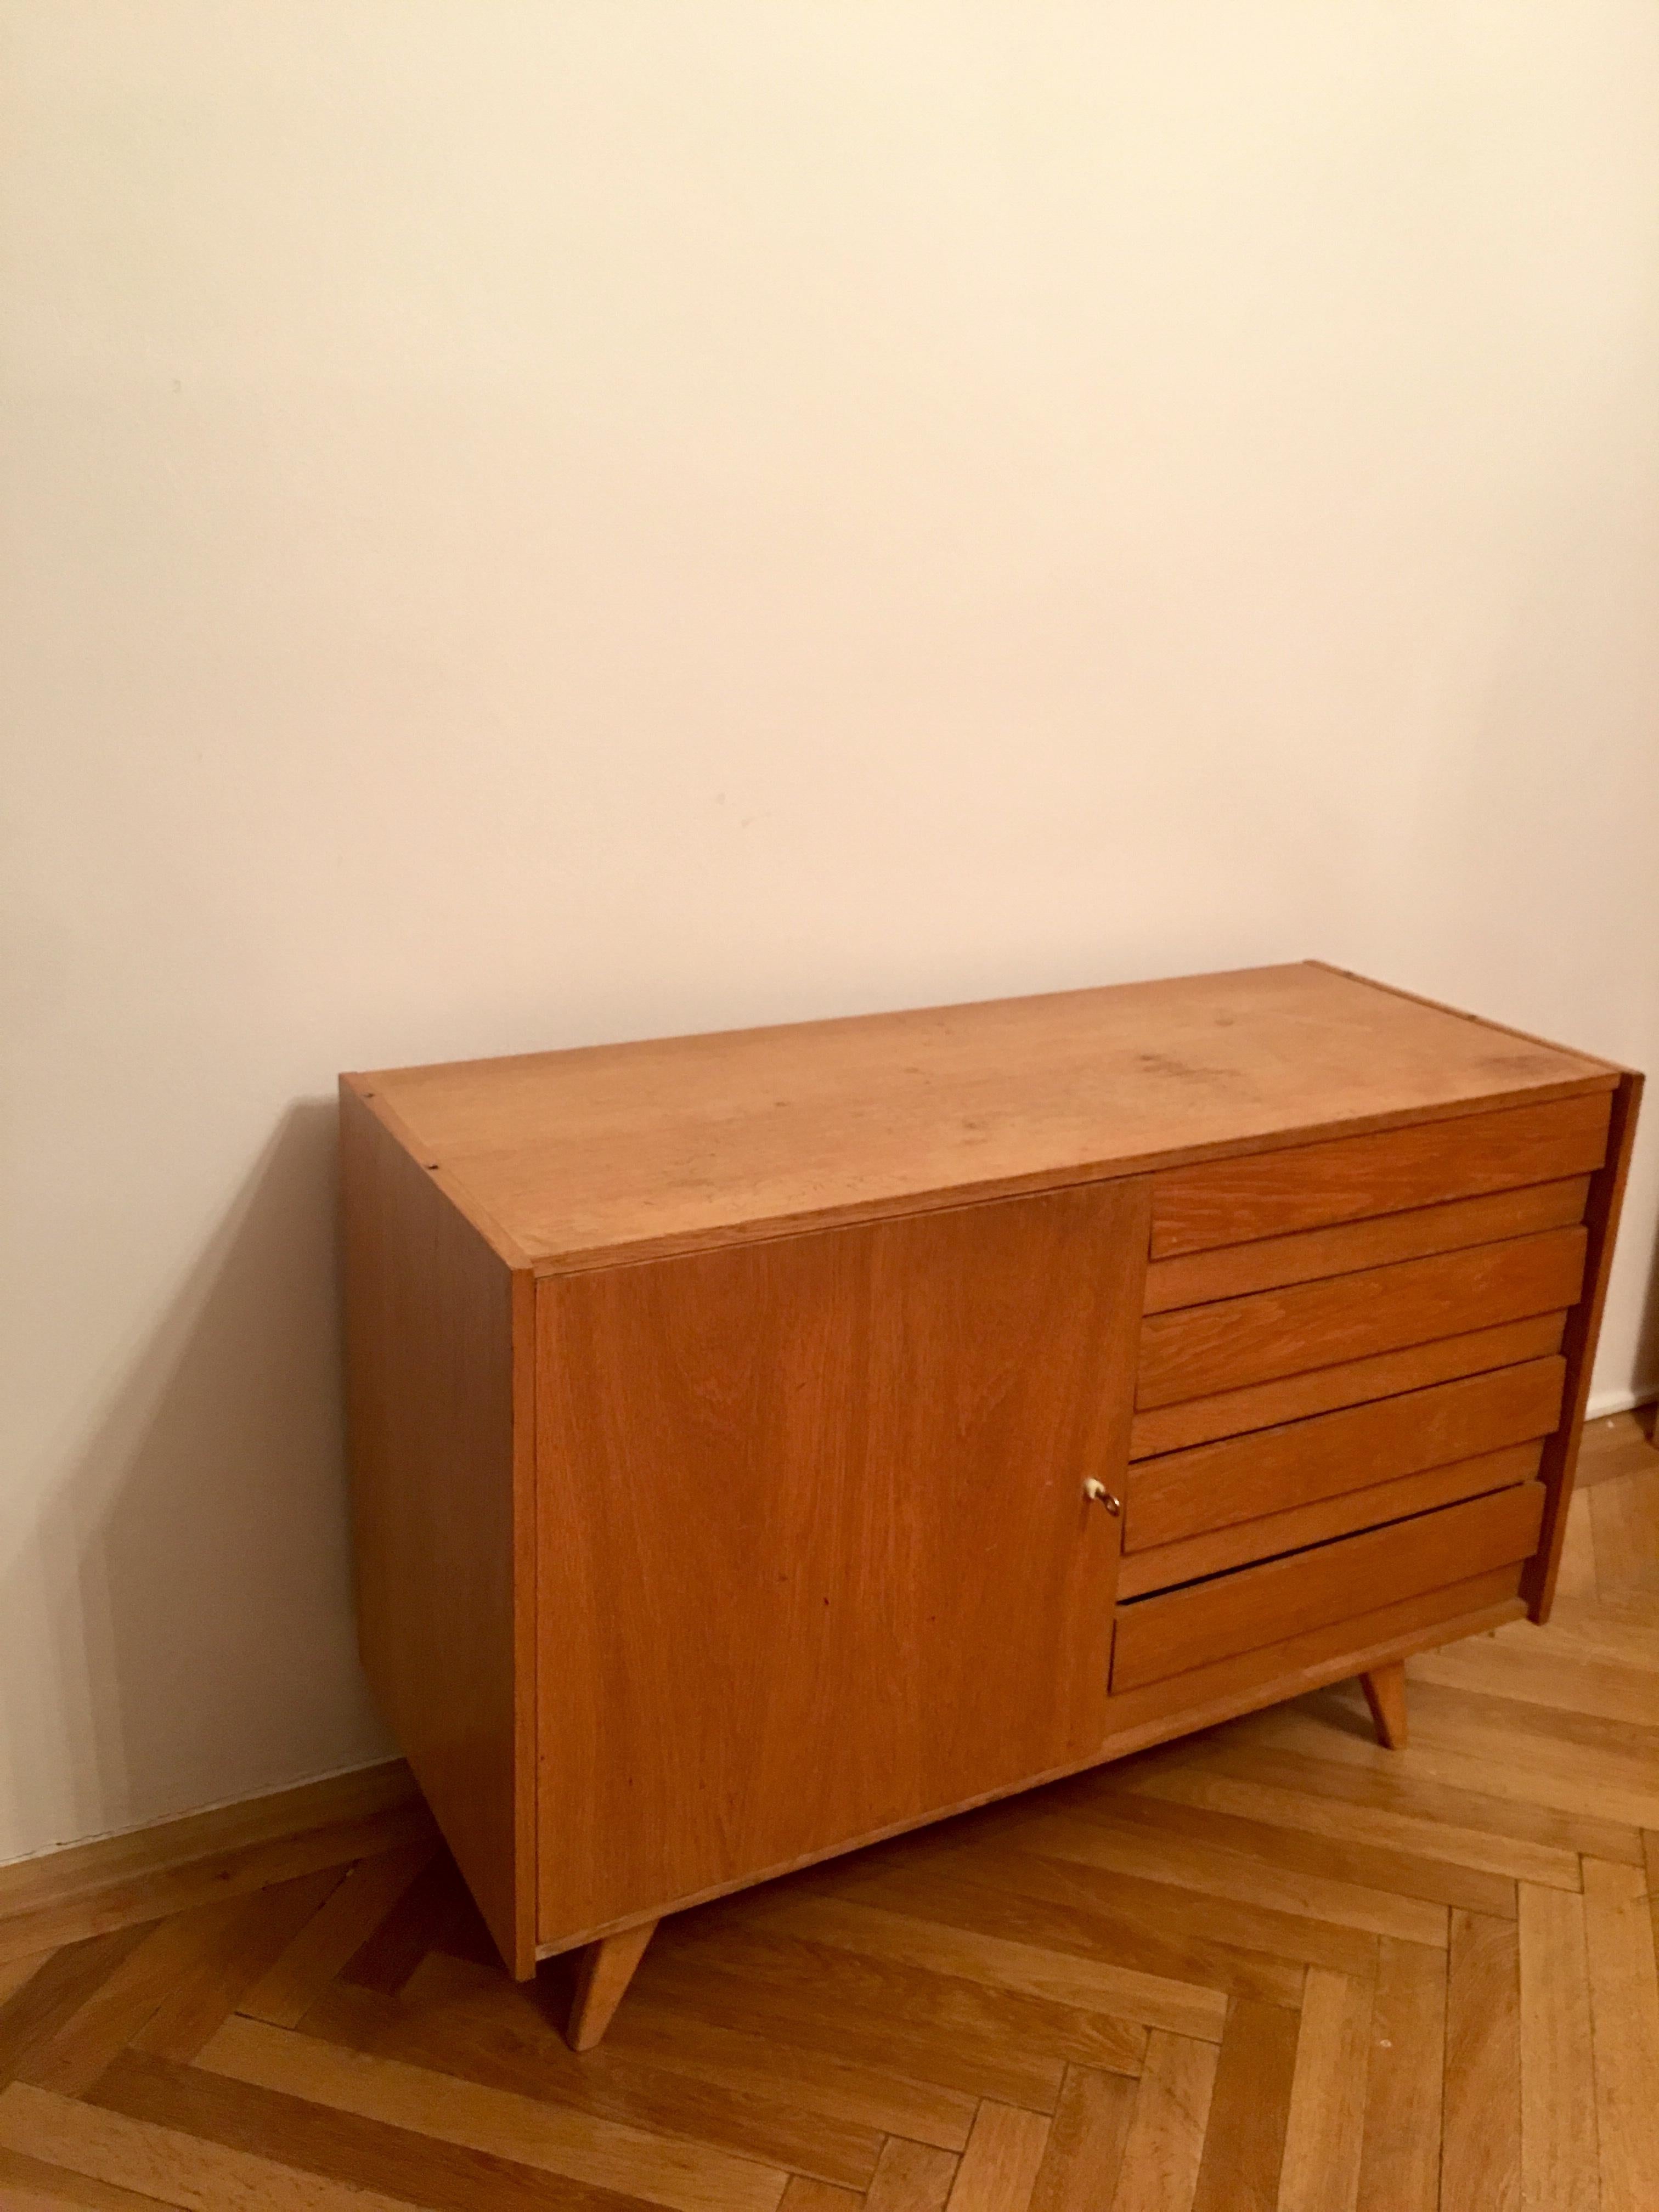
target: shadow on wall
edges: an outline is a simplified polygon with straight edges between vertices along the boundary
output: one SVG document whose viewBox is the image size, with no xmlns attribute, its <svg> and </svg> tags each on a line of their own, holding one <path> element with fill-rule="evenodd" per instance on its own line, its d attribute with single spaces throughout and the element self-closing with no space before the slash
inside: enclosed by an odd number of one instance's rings
<svg viewBox="0 0 1659 2212">
<path fill-rule="evenodd" d="M 336 1206 L 337 1109 L 331 1099 L 293 1106 L 147 1348 L 134 1364 L 42 1526 L 37 1559 L 46 1577 L 60 1683 L 60 1721 L 75 1771 L 72 1835 L 115 1831 L 386 1755 L 391 1748 L 356 1665 L 353 1640 L 339 1383 Z"/>
</svg>

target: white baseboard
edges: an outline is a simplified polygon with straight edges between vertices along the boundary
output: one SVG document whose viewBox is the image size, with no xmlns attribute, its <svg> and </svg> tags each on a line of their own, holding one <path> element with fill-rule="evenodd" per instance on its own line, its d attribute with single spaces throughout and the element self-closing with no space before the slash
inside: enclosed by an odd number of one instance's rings
<svg viewBox="0 0 1659 2212">
<path fill-rule="evenodd" d="M 1641 1388 L 1608 1390 L 1590 1395 L 1586 1411 L 1586 1419 L 1596 1419 L 1633 1410 L 1637 1407 L 1659 1400 L 1659 1382 Z"/>
</svg>

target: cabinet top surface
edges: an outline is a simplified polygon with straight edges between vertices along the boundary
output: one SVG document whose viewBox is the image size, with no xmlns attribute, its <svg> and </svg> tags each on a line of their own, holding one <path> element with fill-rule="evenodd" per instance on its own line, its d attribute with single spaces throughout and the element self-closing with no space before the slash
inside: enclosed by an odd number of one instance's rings
<svg viewBox="0 0 1659 2212">
<path fill-rule="evenodd" d="M 1608 1063 L 1532 1040 L 1314 963 L 1023 998 L 394 1070 L 345 1079 L 514 1261 L 548 1270 L 694 1248 L 738 1236 L 1119 1174 L 1295 1140 L 1610 1086 L 1620 1073 Z"/>
</svg>

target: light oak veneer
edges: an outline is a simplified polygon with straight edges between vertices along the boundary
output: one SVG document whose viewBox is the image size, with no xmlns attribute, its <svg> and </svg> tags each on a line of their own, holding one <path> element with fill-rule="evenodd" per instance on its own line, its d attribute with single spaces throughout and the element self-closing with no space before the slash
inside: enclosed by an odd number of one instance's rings
<svg viewBox="0 0 1659 2212">
<path fill-rule="evenodd" d="M 576 2039 L 595 2039 L 663 1915 L 1331 1680 L 1366 1673 L 1380 1725 L 1401 1733 L 1400 1660 L 1549 1605 L 1640 1078 L 1314 963 L 1164 982 L 342 1078 L 347 1341 L 362 1648 L 367 1669 L 498 1948 L 515 1974 L 586 1944 Z M 1334 2107 L 1291 2165 L 1340 2166 L 1362 2115 Z M 1027 2160 L 1024 2136 L 989 2124 L 963 2175 Z M 1350 2002 L 1337 1965 L 1322 2002 L 1340 2023 Z M 1132 2135 L 1127 2161 L 1186 2154 Z M 1115 2124 L 1079 2106 L 1079 2142 Z"/>
</svg>

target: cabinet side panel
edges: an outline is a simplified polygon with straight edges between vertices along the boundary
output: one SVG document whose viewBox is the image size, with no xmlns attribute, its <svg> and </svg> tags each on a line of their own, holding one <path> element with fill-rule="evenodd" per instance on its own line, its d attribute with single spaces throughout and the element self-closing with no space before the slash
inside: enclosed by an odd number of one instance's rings
<svg viewBox="0 0 1659 2212">
<path fill-rule="evenodd" d="M 1562 1350 L 1566 1362 L 1566 1382 L 1560 1425 L 1545 1446 L 1540 1473 L 1547 1495 L 1539 1547 L 1523 1580 L 1522 1589 L 1533 1620 L 1547 1620 L 1552 1606 L 1595 1358 L 1644 1082 L 1641 1073 L 1626 1072 L 1614 1091 L 1605 1161 L 1592 1178 L 1585 1218 L 1589 1243 L 1580 1301 L 1568 1315 Z"/>
<path fill-rule="evenodd" d="M 532 1378 L 534 1283 L 497 1255 L 348 1083 L 341 1085 L 341 1146 L 348 1428 L 360 1656 L 373 1687 L 506 1961 L 520 1977 L 534 1969 L 533 1678 L 529 1662 L 533 1577 L 517 1569 L 532 1555 Z"/>
</svg>

